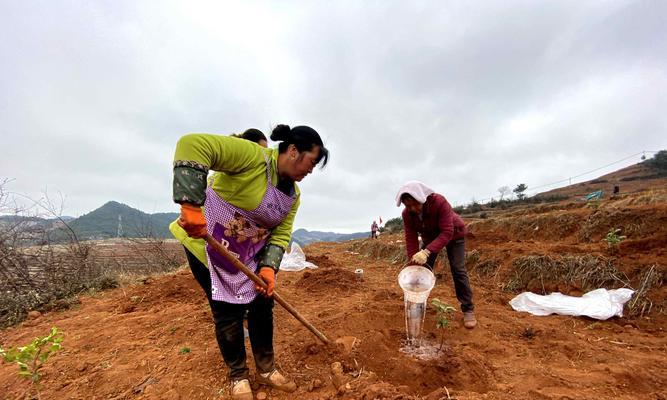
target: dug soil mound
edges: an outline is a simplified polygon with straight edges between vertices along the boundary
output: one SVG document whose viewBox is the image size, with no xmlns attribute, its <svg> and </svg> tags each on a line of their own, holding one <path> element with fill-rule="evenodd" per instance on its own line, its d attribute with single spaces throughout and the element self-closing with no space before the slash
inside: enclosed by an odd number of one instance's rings
<svg viewBox="0 0 667 400">
<path fill-rule="evenodd" d="M 318 269 L 313 272 L 309 271 L 305 271 L 297 284 L 309 292 L 328 291 L 334 290 L 337 291 L 347 291 L 356 289 L 359 286 L 354 272 L 340 268 L 335 267 L 331 267 L 327 269 Z"/>
<path fill-rule="evenodd" d="M 651 221 L 666 221 L 666 203 L 636 204 L 627 199 L 609 219 L 595 223 L 594 240 L 577 240 L 595 210 L 580 205 L 546 208 L 521 214 L 529 228 L 508 229 L 513 217 L 499 214 L 471 226 L 472 234 L 466 238 L 467 259 L 479 325 L 471 331 L 463 327 L 459 310 L 453 315 L 449 329 L 438 329 L 433 307 L 427 307 L 423 336 L 428 358 L 400 351 L 405 344 L 404 302 L 396 281 L 404 238 L 399 234 L 383 235 L 378 239 L 364 239 L 348 243 L 316 243 L 305 248 L 307 259 L 320 267 L 315 270 L 279 273 L 277 291 L 333 342 L 340 338 L 343 345 L 324 345 L 279 305 L 274 308 L 276 358 L 278 367 L 297 381 L 297 393 L 284 393 L 257 386 L 254 393 L 277 400 L 356 399 L 450 399 L 600 399 L 666 399 L 667 328 L 665 274 L 667 228 Z M 63 350 L 48 360 L 42 374 L 41 399 L 226 399 L 230 390 L 226 368 L 217 349 L 209 307 L 202 291 L 186 267 L 173 274 L 157 276 L 135 285 L 80 297 L 80 304 L 68 310 L 36 315 L 20 325 L 0 331 L 0 346 L 23 345 L 55 326 L 64 332 Z M 600 321 L 579 317 L 558 316 L 538 317 L 513 311 L 507 303 L 524 288 L 580 294 L 591 285 L 619 285 L 619 280 L 643 294 L 634 298 L 636 313 L 626 309 L 626 317 Z M 18 377 L 16 365 L 1 364 L 0 369 L 0 399 L 23 399 L 30 383 Z M 458 306 L 445 256 L 435 270 L 442 275 L 429 297 Z M 621 228 L 629 237 L 614 248 L 596 238 L 609 227 Z M 565 230 L 548 224 L 561 218 L 564 211 L 578 216 Z M 251 380 L 255 381 L 254 363 L 247 343 Z M 363 280 L 358 280 L 353 270 L 364 269 Z"/>
</svg>

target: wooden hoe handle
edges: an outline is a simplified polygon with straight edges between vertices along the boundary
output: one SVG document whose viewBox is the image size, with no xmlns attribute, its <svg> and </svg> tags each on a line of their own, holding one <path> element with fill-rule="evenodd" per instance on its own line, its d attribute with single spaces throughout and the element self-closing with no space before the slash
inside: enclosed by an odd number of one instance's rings
<svg viewBox="0 0 667 400">
<path fill-rule="evenodd" d="M 267 284 L 252 271 L 235 257 L 220 243 L 209 234 L 205 238 L 206 242 L 213 247 L 216 251 L 218 253 L 224 257 L 256 284 L 265 289 L 267 288 Z M 298 311 L 285 300 L 274 290 L 273 294 L 273 298 L 316 336 L 325 344 L 329 344 L 330 343 L 329 339 L 304 318 Z"/>
</svg>

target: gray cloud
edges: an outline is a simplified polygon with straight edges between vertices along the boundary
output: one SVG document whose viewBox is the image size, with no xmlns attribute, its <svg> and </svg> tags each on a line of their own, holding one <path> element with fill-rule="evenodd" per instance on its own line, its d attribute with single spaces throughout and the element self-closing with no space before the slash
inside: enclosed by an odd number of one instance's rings
<svg viewBox="0 0 667 400">
<path fill-rule="evenodd" d="M 178 210 L 170 201 L 171 159 L 176 139 L 187 132 L 231 133 L 252 126 L 268 131 L 275 123 L 309 124 L 321 133 L 332 153 L 331 164 L 302 182 L 303 200 L 295 227 L 343 231 L 367 229 L 371 220 L 381 215 L 384 220 L 400 214 L 393 201 L 396 189 L 406 180 L 422 179 L 456 204 L 498 195 L 496 187 L 524 182 L 530 187 L 567 178 L 639 151 L 665 148 L 667 92 L 667 4 L 663 2 L 369 2 L 125 2 L 106 3 L 52 2 L 4 2 L 0 7 L 0 53 L 4 61 L 0 66 L 0 134 L 5 151 L 0 161 L 0 176 L 15 178 L 9 189 L 35 197 L 44 186 L 67 194 L 66 214 L 79 215 L 113 199 L 153 212 Z"/>
</svg>

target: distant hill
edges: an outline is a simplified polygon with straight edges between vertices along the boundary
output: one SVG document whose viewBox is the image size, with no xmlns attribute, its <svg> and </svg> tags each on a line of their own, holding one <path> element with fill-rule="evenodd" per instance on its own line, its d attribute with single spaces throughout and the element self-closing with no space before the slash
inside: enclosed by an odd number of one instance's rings
<svg viewBox="0 0 667 400">
<path fill-rule="evenodd" d="M 564 195 L 570 197 L 579 197 L 595 191 L 602 190 L 605 198 L 613 193 L 614 186 L 618 186 L 621 193 L 626 193 L 657 188 L 662 188 L 667 187 L 667 172 L 655 168 L 647 161 L 632 165 L 588 181 L 574 184 L 540 193 L 535 196 L 541 196 Z"/>
<path fill-rule="evenodd" d="M 67 221 L 69 225 L 76 233 L 80 240 L 113 238 L 117 236 L 118 231 L 119 215 L 121 219 L 123 237 L 142 237 L 149 236 L 159 238 L 172 238 L 167 226 L 178 217 L 179 213 L 162 213 L 148 214 L 124 204 L 114 201 L 110 201 L 102 206 L 78 218 Z M 344 234 L 331 232 L 311 231 L 304 229 L 298 229 L 292 233 L 292 240 L 302 246 L 315 242 L 338 242 L 370 236 L 370 232 L 363 232 Z M 33 223 L 47 225 L 51 223 L 46 220 L 36 218 Z M 57 241 L 60 236 L 56 231 L 51 237 Z M 17 218 L 15 217 L 2 217 L 6 218 Z"/>
<path fill-rule="evenodd" d="M 118 232 L 119 216 L 122 227 L 122 237 L 144 237 L 148 236 L 160 238 L 172 237 L 167 226 L 180 215 L 176 213 L 164 213 L 148 214 L 116 201 L 110 201 L 99 208 L 69 222 L 70 227 L 75 231 L 80 239 L 99 239 L 116 237 Z"/>
<path fill-rule="evenodd" d="M 331 232 L 311 231 L 304 229 L 298 229 L 292 233 L 292 240 L 302 246 L 315 242 L 339 242 L 366 237 L 370 237 L 370 232 L 360 232 L 348 234 L 343 234 Z"/>
<path fill-rule="evenodd" d="M 78 218 L 66 217 L 61 218 L 75 231 L 79 240 L 117 238 L 118 231 L 119 215 L 121 220 L 123 237 L 143 237 L 168 238 L 172 237 L 168 227 L 171 222 L 178 218 L 179 213 L 162 213 L 148 214 L 124 204 L 114 201 L 110 201 L 102 206 Z M 67 241 L 69 237 L 62 229 L 63 225 L 58 219 L 47 219 L 35 217 L 13 216 L 0 216 L 0 225 L 20 222 L 25 226 L 40 228 L 44 231 L 48 231 L 48 236 L 52 242 Z M 302 246 L 315 242 L 338 242 L 370 236 L 370 232 L 363 232 L 344 234 L 331 232 L 311 231 L 304 229 L 298 229 L 292 233 L 292 240 Z"/>
</svg>

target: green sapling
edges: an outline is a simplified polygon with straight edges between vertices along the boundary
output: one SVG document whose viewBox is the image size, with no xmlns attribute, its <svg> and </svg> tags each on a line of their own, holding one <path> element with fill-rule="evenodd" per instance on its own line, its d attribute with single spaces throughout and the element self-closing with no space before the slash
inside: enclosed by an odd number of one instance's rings
<svg viewBox="0 0 667 400">
<path fill-rule="evenodd" d="M 19 367 L 18 375 L 29 380 L 37 392 L 37 397 L 39 397 L 39 382 L 41 377 L 40 371 L 44 364 L 49 358 L 53 354 L 61 349 L 61 343 L 63 340 L 63 332 L 53 326 L 49 335 L 35 338 L 32 342 L 24 346 L 18 347 L 11 347 L 7 349 L 0 348 L 0 356 L 5 362 L 12 363 L 16 363 Z"/>
<path fill-rule="evenodd" d="M 440 346 L 438 350 L 441 351 L 444 343 L 445 329 L 451 329 L 450 320 L 451 314 L 457 310 L 448 304 L 443 302 L 436 298 L 432 299 L 432 305 L 435 307 L 437 315 L 436 316 L 436 327 L 441 330 Z"/>
</svg>

